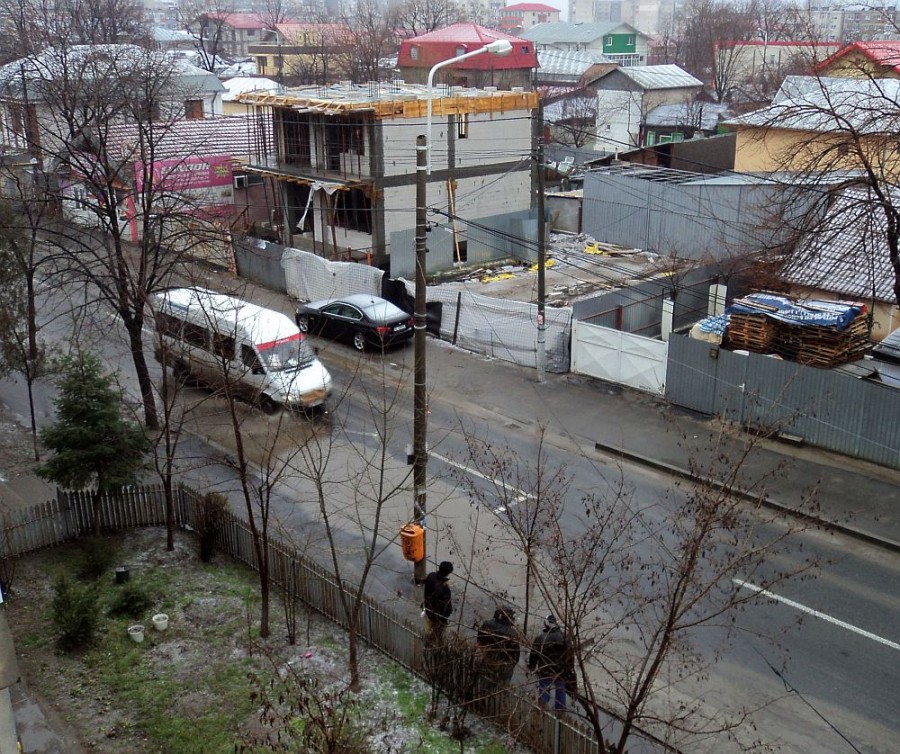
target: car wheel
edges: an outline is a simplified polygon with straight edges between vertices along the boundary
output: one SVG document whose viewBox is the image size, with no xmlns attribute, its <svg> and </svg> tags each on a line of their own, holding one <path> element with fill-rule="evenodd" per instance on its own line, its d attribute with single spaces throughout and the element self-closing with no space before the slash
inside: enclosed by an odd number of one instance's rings
<svg viewBox="0 0 900 754">
<path fill-rule="evenodd" d="M 361 352 L 365 350 L 366 346 L 366 341 L 364 333 L 358 331 L 353 334 L 353 345 L 356 350 Z"/>
<path fill-rule="evenodd" d="M 264 414 L 271 416 L 276 413 L 280 405 L 267 395 L 262 395 L 260 399 L 260 407 Z"/>
<path fill-rule="evenodd" d="M 296 321 L 298 328 L 302 333 L 307 334 L 309 331 L 309 320 L 308 315 L 304 314 L 297 314 Z"/>
</svg>

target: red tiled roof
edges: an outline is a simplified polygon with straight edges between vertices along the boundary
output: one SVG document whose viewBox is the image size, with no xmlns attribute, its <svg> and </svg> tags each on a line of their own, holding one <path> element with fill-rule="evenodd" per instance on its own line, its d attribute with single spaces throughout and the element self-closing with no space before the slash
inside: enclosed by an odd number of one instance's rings
<svg viewBox="0 0 900 754">
<path fill-rule="evenodd" d="M 900 41 L 892 40 L 888 41 L 861 41 L 852 43 L 840 49 L 816 67 L 817 71 L 827 68 L 830 64 L 852 52 L 857 51 L 877 64 L 891 68 L 900 74 Z"/>
<path fill-rule="evenodd" d="M 521 12 L 550 12 L 561 13 L 560 9 L 540 3 L 517 3 L 519 4 L 510 5 L 500 9 L 501 13 L 508 11 Z"/>
<path fill-rule="evenodd" d="M 237 115 L 201 119 L 181 120 L 165 124 L 165 131 L 154 141 L 154 155 L 157 160 L 223 155 L 246 159 L 257 151 L 257 137 L 255 129 L 259 127 L 256 119 L 248 116 Z M 139 159 L 135 152 L 138 141 L 138 125 L 133 123 L 112 125 L 108 135 L 110 153 L 125 159 Z M 269 132 L 268 143 L 272 143 Z"/>
<path fill-rule="evenodd" d="M 453 25 L 402 41 L 398 55 L 397 67 L 430 68 L 436 63 L 455 57 L 459 48 L 465 48 L 465 52 L 471 52 L 497 40 L 504 39 L 511 41 L 512 50 L 507 56 L 501 57 L 487 54 L 476 56 L 458 64 L 453 68 L 473 70 L 499 70 L 525 68 L 533 68 L 537 66 L 537 56 L 532 42 L 495 30 L 486 28 L 470 22 Z M 410 51 L 414 46 L 419 52 L 417 59 L 412 59 Z"/>
</svg>

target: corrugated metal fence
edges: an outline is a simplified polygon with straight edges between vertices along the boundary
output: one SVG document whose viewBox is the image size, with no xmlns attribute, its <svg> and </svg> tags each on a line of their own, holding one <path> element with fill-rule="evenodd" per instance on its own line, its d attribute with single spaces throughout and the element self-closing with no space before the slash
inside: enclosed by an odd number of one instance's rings
<svg viewBox="0 0 900 754">
<path fill-rule="evenodd" d="M 710 415 L 717 414 L 740 425 L 790 433 L 816 446 L 900 469 L 900 391 L 887 386 L 869 382 L 836 371 L 816 368 L 752 353 L 748 355 L 736 354 L 687 337 L 676 336 L 669 339 L 666 394 L 669 401 Z"/>
<path fill-rule="evenodd" d="M 490 690 L 466 695 L 465 704 L 475 713 L 492 721 L 525 745 L 542 754 L 557 751 L 569 754 L 595 754 L 600 750 L 589 726 L 575 718 L 560 718 L 535 706 L 531 695 L 524 688 L 498 688 L 479 675 L 468 688 Z M 0 557 L 11 557 L 72 540 L 93 530 L 93 496 L 91 492 L 60 492 L 57 499 L 27 509 L 6 512 L 0 520 Z M 328 570 L 276 539 L 269 539 L 270 579 L 275 585 L 346 629 L 348 623 L 341 602 L 341 591 L 353 596 L 353 584 L 338 582 Z M 359 637 L 428 681 L 434 667 L 434 657 L 427 658 L 419 625 L 404 618 L 375 599 L 365 596 L 361 607 Z M 101 497 L 101 526 L 106 531 L 165 524 L 165 495 L 162 485 L 127 488 Z M 222 551 L 255 569 L 256 562 L 252 533 L 246 522 L 228 513 L 216 543 Z M 175 523 L 180 528 L 195 528 L 200 494 L 182 485 L 175 490 Z M 628 745 L 631 754 L 656 754 L 672 750 L 649 736 L 634 736 Z M 452 672 L 457 678 L 465 655 L 442 650 L 442 672 L 452 665 Z M 619 725 L 610 716 L 608 724 L 611 734 Z M 558 736 L 559 749 L 553 744 Z"/>
</svg>

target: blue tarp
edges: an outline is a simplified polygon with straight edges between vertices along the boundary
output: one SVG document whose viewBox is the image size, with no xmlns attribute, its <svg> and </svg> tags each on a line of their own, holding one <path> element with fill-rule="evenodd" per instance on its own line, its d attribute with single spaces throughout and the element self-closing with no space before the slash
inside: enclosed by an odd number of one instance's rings
<svg viewBox="0 0 900 754">
<path fill-rule="evenodd" d="M 860 313 L 865 310 L 863 306 L 843 302 L 821 301 L 812 300 L 799 303 L 784 297 L 772 294 L 755 293 L 736 300 L 726 309 L 727 313 L 756 314 L 763 314 L 776 320 L 789 324 L 803 326 L 833 327 L 840 331 L 845 330 Z"/>
</svg>

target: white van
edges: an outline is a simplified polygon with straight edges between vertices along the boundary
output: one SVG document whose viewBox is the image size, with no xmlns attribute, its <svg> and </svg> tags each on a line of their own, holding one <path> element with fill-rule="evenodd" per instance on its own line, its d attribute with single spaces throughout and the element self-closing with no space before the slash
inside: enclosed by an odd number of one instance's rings
<svg viewBox="0 0 900 754">
<path fill-rule="evenodd" d="M 259 405 L 267 413 L 272 413 L 280 406 L 310 408 L 324 404 L 332 391 L 332 378 L 293 321 L 285 315 L 230 296 L 199 288 L 178 288 L 156 294 L 154 304 L 158 338 L 155 351 L 157 361 L 172 368 L 176 376 L 184 379 L 193 378 L 214 388 L 221 388 L 226 378 L 236 395 Z"/>
</svg>

